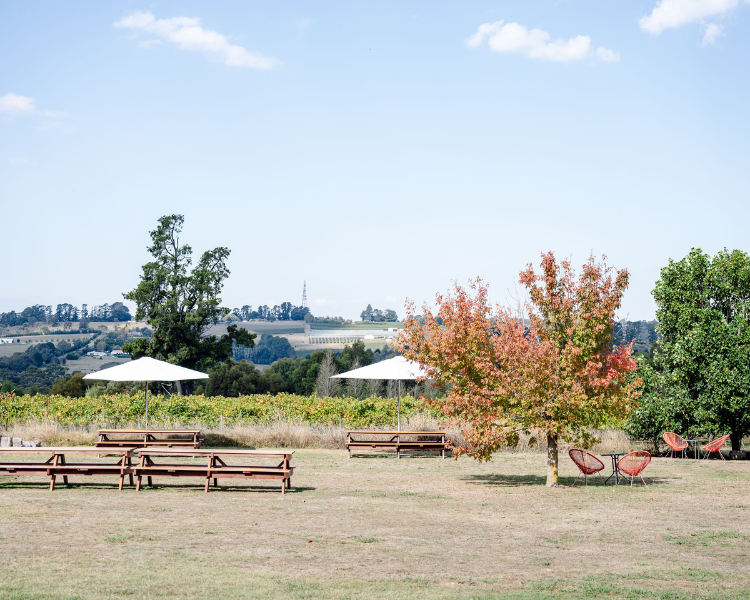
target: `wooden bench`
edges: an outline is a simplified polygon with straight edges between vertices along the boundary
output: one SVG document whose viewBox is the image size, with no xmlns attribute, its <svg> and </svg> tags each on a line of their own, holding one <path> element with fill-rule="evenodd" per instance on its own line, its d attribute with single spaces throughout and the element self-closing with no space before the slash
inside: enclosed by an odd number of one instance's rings
<svg viewBox="0 0 750 600">
<path fill-rule="evenodd" d="M 134 448 L 155 447 L 178 448 L 199 448 L 201 444 L 200 435 L 200 430 L 168 429 L 100 429 L 98 433 L 97 447 L 104 448 L 120 448 L 129 447 Z M 118 436 L 128 436 L 123 438 Z"/>
<path fill-rule="evenodd" d="M 210 480 L 214 479 L 214 486 L 218 486 L 218 478 L 281 479 L 281 491 L 283 495 L 286 489 L 291 489 L 291 477 L 295 468 L 289 464 L 294 451 L 277 451 L 230 449 L 204 449 L 196 450 L 172 448 L 147 448 L 139 449 L 140 463 L 133 468 L 137 479 L 136 490 L 140 490 L 143 475 L 147 477 L 148 485 L 152 486 L 152 477 L 157 476 L 184 477 L 198 477 L 205 478 L 205 492 L 209 491 Z M 247 464 L 248 459 L 271 458 L 281 462 L 271 465 L 257 465 Z M 171 459 L 180 458 L 204 458 L 203 462 L 160 462 L 159 457 Z M 227 464 L 230 459 L 242 460 L 243 464 Z"/>
<path fill-rule="evenodd" d="M 68 485 L 68 476 L 75 475 L 114 475 L 119 476 L 119 490 L 122 490 L 125 475 L 129 476 L 130 485 L 133 485 L 133 478 L 134 468 L 132 464 L 132 458 L 133 448 L 117 448 L 107 450 L 107 454 L 114 454 L 120 457 L 116 463 L 108 462 L 69 462 L 67 456 L 75 454 L 102 454 L 101 448 L 95 447 L 38 447 L 34 448 L 14 447 L 7 448 L 3 446 L 0 450 L 0 457 L 9 454 L 50 456 L 45 462 L 24 461 L 12 462 L 0 462 L 0 475 L 41 475 L 50 477 L 50 491 L 54 490 L 57 476 L 62 476 L 64 483 Z"/>
<path fill-rule="evenodd" d="M 438 450 L 443 458 L 445 458 L 445 452 L 448 447 L 445 431 L 390 431 L 368 430 L 352 430 L 346 432 L 346 446 L 351 460 L 352 448 L 395 449 L 398 459 L 403 450 L 421 451 L 426 450 Z"/>
</svg>

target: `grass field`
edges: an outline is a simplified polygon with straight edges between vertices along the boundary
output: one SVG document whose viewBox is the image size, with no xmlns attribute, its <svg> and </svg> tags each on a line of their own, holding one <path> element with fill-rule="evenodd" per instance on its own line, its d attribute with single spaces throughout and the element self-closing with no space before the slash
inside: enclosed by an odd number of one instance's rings
<svg viewBox="0 0 750 600">
<path fill-rule="evenodd" d="M 403 328 L 403 322 L 355 322 L 350 324 L 338 324 L 316 323 L 311 323 L 311 329 L 326 330 L 330 329 L 331 330 L 335 329 L 348 330 L 373 329 Z"/>
<path fill-rule="evenodd" d="M 22 340 L 22 343 L 4 344 L 0 344 L 0 357 L 5 356 L 9 356 L 15 353 L 24 352 L 33 345 L 50 342 L 56 345 L 63 340 L 70 342 L 77 341 L 82 338 L 87 339 L 91 337 L 91 334 L 70 334 L 66 335 L 32 336 L 17 338 Z"/>
<path fill-rule="evenodd" d="M 272 322 L 264 321 L 252 321 L 237 323 L 238 326 L 259 334 L 268 333 L 273 335 L 297 333 L 304 333 L 304 324 L 300 321 L 276 321 Z M 228 323 L 220 323 L 212 327 L 208 333 L 214 335 L 221 335 L 226 333 Z"/>
<path fill-rule="evenodd" d="M 281 497 L 277 483 L 222 485 L 223 489 L 204 494 L 199 480 L 156 479 L 157 489 L 117 491 L 113 479 L 88 480 L 48 493 L 45 479 L 4 477 L 0 484 L 0 599 L 107 599 L 122 598 L 461 599 L 648 598 L 668 600 L 750 598 L 750 482 L 747 462 L 655 459 L 644 474 L 650 487 L 570 486 L 576 471 L 567 457 L 561 460 L 562 488 L 544 488 L 544 457 L 540 454 L 501 454 L 483 466 L 465 457 L 456 462 L 432 457 L 396 459 L 379 455 L 348 460 L 343 450 L 301 450 L 295 454 L 294 490 Z"/>
<path fill-rule="evenodd" d="M 79 371 L 87 374 L 101 369 L 104 364 L 111 363 L 119 363 L 129 362 L 131 358 L 121 358 L 109 356 L 100 358 L 98 357 L 82 356 L 80 359 L 72 361 L 67 361 L 65 365 L 69 373 Z"/>
</svg>

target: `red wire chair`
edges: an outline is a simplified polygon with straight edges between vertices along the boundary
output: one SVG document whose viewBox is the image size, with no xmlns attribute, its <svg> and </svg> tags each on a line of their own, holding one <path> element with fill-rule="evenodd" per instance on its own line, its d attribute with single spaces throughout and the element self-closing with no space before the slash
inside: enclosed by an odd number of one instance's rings
<svg viewBox="0 0 750 600">
<path fill-rule="evenodd" d="M 631 477 L 631 487 L 635 476 L 639 476 L 646 487 L 647 487 L 644 479 L 640 474 L 649 464 L 651 460 L 651 454 L 646 451 L 635 451 L 623 456 L 617 463 L 617 468 Z"/>
<path fill-rule="evenodd" d="M 718 453 L 722 460 L 725 460 L 721 452 L 721 449 L 727 440 L 730 436 L 730 434 L 727 434 L 701 447 L 702 450 L 706 451 L 707 455 L 703 458 L 707 459 L 712 453 Z"/>
<path fill-rule="evenodd" d="M 604 468 L 604 464 L 595 456 L 581 449 L 576 449 L 574 448 L 569 450 L 569 455 L 571 459 L 576 465 L 580 471 L 579 475 L 574 481 L 574 485 L 576 484 L 578 477 L 583 474 L 587 486 L 587 479 L 588 475 L 599 474 L 600 479 L 604 485 L 604 481 L 600 473 Z"/>
<path fill-rule="evenodd" d="M 682 454 L 683 458 L 685 458 L 685 451 L 688 446 L 688 442 L 681 437 L 677 434 L 672 432 L 665 432 L 663 435 L 664 440 L 671 449 L 671 455 L 673 458 L 676 451 Z"/>
</svg>

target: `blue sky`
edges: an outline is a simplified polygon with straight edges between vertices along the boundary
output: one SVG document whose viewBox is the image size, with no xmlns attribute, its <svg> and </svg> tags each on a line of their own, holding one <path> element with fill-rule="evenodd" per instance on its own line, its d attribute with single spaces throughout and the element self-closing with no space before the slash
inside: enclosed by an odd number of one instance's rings
<svg viewBox="0 0 750 600">
<path fill-rule="evenodd" d="M 223 303 L 230 307 L 300 301 L 304 279 L 313 313 L 356 317 L 367 303 L 403 314 L 404 298 L 425 301 L 451 285 L 479 275 L 489 283 L 493 299 L 504 303 L 524 265 L 550 249 L 580 265 L 591 251 L 632 273 L 621 317 L 653 319 L 652 289 L 661 267 L 698 246 L 711 253 L 724 248 L 748 250 L 750 107 L 750 3 L 746 0 L 525 1 L 521 2 L 285 2 L 29 2 L 0 4 L 0 194 L 4 256 L 1 267 L 0 312 L 33 304 L 113 302 L 135 287 L 157 217 L 177 212 L 186 215 L 184 238 L 197 252 L 222 244 L 233 250 Z"/>
</svg>

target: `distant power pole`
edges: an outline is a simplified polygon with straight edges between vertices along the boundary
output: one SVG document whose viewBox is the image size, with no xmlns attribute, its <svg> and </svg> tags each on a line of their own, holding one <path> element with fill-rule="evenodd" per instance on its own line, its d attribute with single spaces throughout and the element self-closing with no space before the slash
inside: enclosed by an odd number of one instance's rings
<svg viewBox="0 0 750 600">
<path fill-rule="evenodd" d="M 304 280 L 303 285 L 302 304 L 302 308 L 306 308 L 307 306 L 306 284 Z"/>
</svg>

